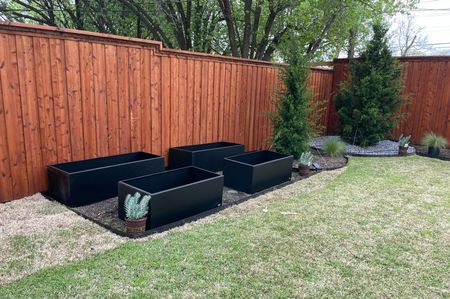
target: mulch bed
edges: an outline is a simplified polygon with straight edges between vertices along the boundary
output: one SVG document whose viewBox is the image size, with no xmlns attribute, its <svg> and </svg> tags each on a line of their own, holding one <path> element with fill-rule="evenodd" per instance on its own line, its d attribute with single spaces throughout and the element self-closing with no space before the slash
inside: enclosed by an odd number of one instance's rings
<svg viewBox="0 0 450 299">
<path fill-rule="evenodd" d="M 419 145 L 415 145 L 416 151 L 417 154 L 423 156 L 428 156 L 428 148 L 427 146 Z M 444 149 L 440 150 L 440 152 L 439 159 L 446 160 L 450 161 L 450 148 L 446 148 L 448 149 Z"/>
<path fill-rule="evenodd" d="M 318 173 L 324 170 L 330 170 L 340 168 L 346 165 L 348 160 L 346 157 L 334 158 L 323 156 L 319 151 L 312 149 L 312 152 L 315 158 L 314 160 L 316 168 L 312 167 L 309 175 L 304 177 L 299 175 L 295 168 L 293 169 L 291 181 L 273 187 L 254 194 L 249 194 L 224 187 L 223 192 L 223 201 L 222 206 L 182 220 L 137 234 L 128 234 L 125 230 L 125 222 L 118 218 L 118 202 L 117 197 L 112 198 L 96 203 L 80 207 L 70 208 L 75 212 L 83 217 L 88 219 L 119 235 L 134 238 L 138 238 L 148 236 L 154 233 L 161 232 L 184 224 L 217 212 L 233 205 L 241 203 L 249 199 L 288 185 L 309 177 Z"/>
</svg>

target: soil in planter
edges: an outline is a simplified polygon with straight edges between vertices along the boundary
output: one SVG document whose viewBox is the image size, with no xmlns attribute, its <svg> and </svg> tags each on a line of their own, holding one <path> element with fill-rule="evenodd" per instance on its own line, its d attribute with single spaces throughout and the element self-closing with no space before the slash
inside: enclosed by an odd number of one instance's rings
<svg viewBox="0 0 450 299">
<path fill-rule="evenodd" d="M 415 145 L 416 151 L 418 154 L 428 156 L 428 148 L 427 146 L 419 145 Z M 439 158 L 445 159 L 446 160 L 450 160 L 450 149 L 448 148 L 444 149 L 441 149 L 440 151 Z"/>
</svg>

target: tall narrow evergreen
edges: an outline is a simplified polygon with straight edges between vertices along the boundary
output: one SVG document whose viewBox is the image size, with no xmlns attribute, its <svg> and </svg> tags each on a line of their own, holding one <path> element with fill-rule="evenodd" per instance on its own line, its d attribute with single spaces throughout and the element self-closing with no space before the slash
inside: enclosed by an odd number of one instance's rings
<svg viewBox="0 0 450 299">
<path fill-rule="evenodd" d="M 341 123 L 341 133 L 343 138 L 352 143 L 364 146 L 372 145 L 385 138 L 392 128 L 396 127 L 403 115 L 397 112 L 406 99 L 401 94 L 403 83 L 401 76 L 401 67 L 397 60 L 393 57 L 387 43 L 386 34 L 387 30 L 383 25 L 377 24 L 373 26 L 373 37 L 360 57 L 351 61 L 351 75 L 349 81 L 341 85 L 341 89 L 336 98 L 336 107 Z"/>
<path fill-rule="evenodd" d="M 309 119 L 310 113 L 314 107 L 310 104 L 312 96 L 306 86 L 309 69 L 306 58 L 302 56 L 293 45 L 286 51 L 286 61 L 289 65 L 281 68 L 282 79 L 284 84 L 284 88 L 279 94 L 278 101 L 276 102 L 277 108 L 277 113 L 272 116 L 273 127 L 272 140 L 273 148 L 277 151 L 293 155 L 295 159 L 299 158 L 302 152 L 309 150 L 308 142 L 314 131 Z"/>
</svg>

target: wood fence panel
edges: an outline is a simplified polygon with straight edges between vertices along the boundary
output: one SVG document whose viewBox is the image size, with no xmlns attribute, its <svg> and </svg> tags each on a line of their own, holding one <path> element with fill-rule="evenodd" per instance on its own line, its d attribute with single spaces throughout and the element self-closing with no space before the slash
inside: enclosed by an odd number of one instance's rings
<svg viewBox="0 0 450 299">
<path fill-rule="evenodd" d="M 407 115 L 404 120 L 400 123 L 398 128 L 393 129 L 391 133 L 391 138 L 397 138 L 401 134 L 412 135 L 412 139 L 413 143 L 419 143 L 422 137 L 428 132 L 432 131 L 437 134 L 442 135 L 450 140 L 450 87 L 448 83 L 450 80 L 450 56 L 431 56 L 429 57 L 407 57 L 399 59 L 403 67 L 402 72 L 404 83 L 404 87 L 403 94 L 409 97 L 409 101 L 401 108 L 401 112 Z M 339 84 L 345 81 L 348 76 L 348 60 L 342 59 L 334 61 L 334 71 L 332 89 L 334 95 L 339 89 Z M 339 123 L 335 108 L 334 97 L 330 97 L 329 108 L 328 125 L 327 132 L 330 134 L 336 132 L 338 127 Z"/>
</svg>

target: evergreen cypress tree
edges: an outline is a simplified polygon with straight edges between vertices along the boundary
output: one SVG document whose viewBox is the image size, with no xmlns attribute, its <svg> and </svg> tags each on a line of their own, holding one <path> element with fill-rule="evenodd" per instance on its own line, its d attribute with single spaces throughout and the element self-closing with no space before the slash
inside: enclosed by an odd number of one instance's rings
<svg viewBox="0 0 450 299">
<path fill-rule="evenodd" d="M 406 99 L 401 94 L 403 83 L 401 76 L 401 66 L 393 56 L 387 44 L 386 34 L 387 30 L 382 24 L 375 24 L 373 28 L 373 37 L 359 58 L 351 61 L 351 75 L 349 81 L 341 85 L 341 89 L 336 98 L 336 108 L 342 125 L 341 130 L 342 137 L 352 143 L 364 146 L 372 145 L 385 138 L 391 129 L 395 127 L 403 116 L 397 112 Z"/>
<path fill-rule="evenodd" d="M 286 61 L 288 65 L 281 68 L 282 79 L 284 84 L 284 89 L 280 92 L 276 103 L 277 111 L 271 118 L 273 123 L 272 142 L 273 148 L 277 151 L 284 153 L 293 155 L 295 159 L 299 158 L 301 154 L 309 149 L 309 139 L 313 136 L 314 129 L 309 117 L 314 107 L 311 103 L 312 95 L 307 88 L 307 82 L 309 70 L 307 63 L 307 59 L 298 52 L 299 48 L 296 48 L 293 43 L 285 52 Z"/>
</svg>

